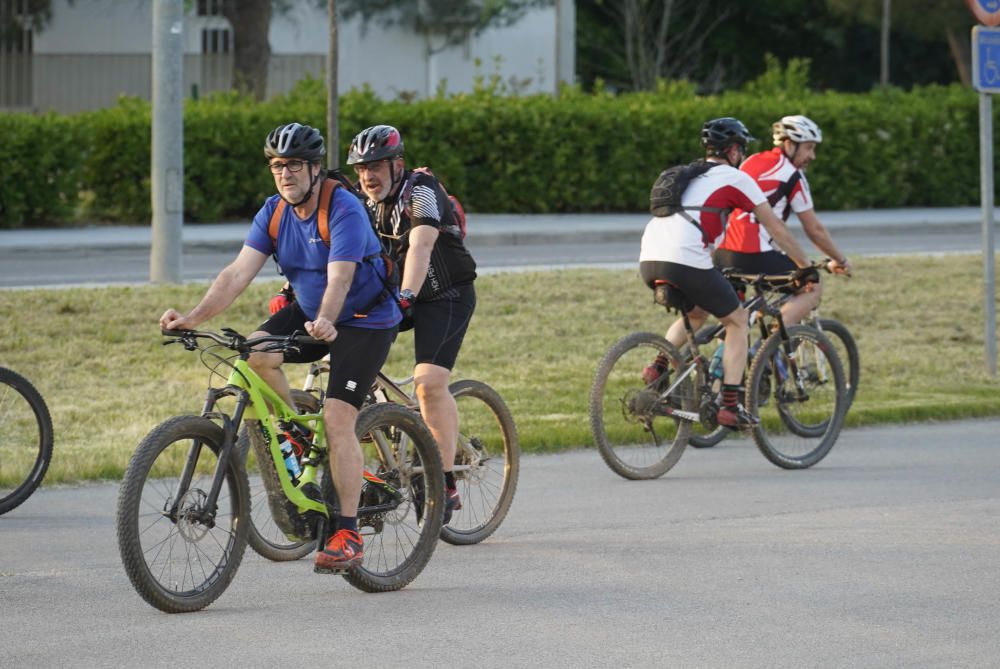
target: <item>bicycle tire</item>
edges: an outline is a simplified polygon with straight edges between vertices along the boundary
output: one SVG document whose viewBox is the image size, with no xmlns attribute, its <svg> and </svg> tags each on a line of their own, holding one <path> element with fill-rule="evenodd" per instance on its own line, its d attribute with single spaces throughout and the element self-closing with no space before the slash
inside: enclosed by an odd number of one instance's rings
<svg viewBox="0 0 1000 669">
<path fill-rule="evenodd" d="M 520 447 L 516 426 L 510 411 L 500 395 L 485 383 L 474 380 L 462 380 L 451 384 L 448 389 L 457 401 L 459 420 L 459 440 L 455 465 L 468 468 L 457 470 L 455 476 L 462 502 L 462 509 L 454 513 L 450 523 L 442 528 L 441 539 L 453 545 L 470 545 L 479 543 L 494 533 L 508 513 L 516 491 L 519 473 Z"/>
<path fill-rule="evenodd" d="M 251 510 L 248 531 L 248 543 L 255 552 L 268 560 L 279 562 L 298 560 L 312 552 L 315 547 L 315 540 L 307 539 L 289 538 L 276 523 L 268 499 L 268 489 L 264 482 L 263 475 L 252 477 L 248 474 Z M 251 448 L 250 435 L 255 434 L 263 443 L 263 437 L 259 430 L 251 432 L 248 425 L 244 424 L 240 431 L 237 444 L 248 470 L 253 462 L 260 468 L 260 463 L 256 458 L 257 448 Z M 320 410 L 320 400 L 312 394 L 303 390 L 291 389 L 291 395 L 299 411 L 305 413 L 314 413 Z M 268 464 L 273 472 L 273 460 L 268 460 Z"/>
<path fill-rule="evenodd" d="M 752 430 L 753 439 L 764 456 L 775 465 L 787 469 L 801 469 L 811 467 L 826 457 L 839 436 L 843 423 L 845 395 L 843 369 L 834 347 L 827 337 L 813 327 L 797 325 L 787 328 L 790 345 L 796 356 L 800 380 L 806 390 L 806 397 L 799 397 L 795 384 L 787 370 L 791 369 L 781 336 L 778 332 L 768 338 L 754 357 L 747 382 L 748 409 L 761 420 Z M 808 347 L 823 356 L 832 379 L 817 377 L 803 353 Z M 805 406 L 801 421 L 798 411 Z M 819 433 L 815 426 L 823 426 Z"/>
<path fill-rule="evenodd" d="M 670 418 L 661 413 L 664 403 L 678 405 L 683 411 L 698 412 L 694 383 L 689 376 L 678 386 L 671 398 L 664 400 L 653 386 L 659 383 L 669 383 L 669 378 L 659 380 L 653 384 L 645 384 L 641 377 L 645 366 L 650 364 L 658 354 L 666 355 L 681 369 L 682 359 L 678 350 L 658 334 L 638 332 L 626 336 L 614 344 L 602 358 L 597 367 L 590 395 L 589 412 L 592 434 L 601 457 L 612 471 L 627 479 L 640 480 L 658 478 L 671 469 L 681 457 L 691 432 L 691 421 Z M 656 425 L 661 425 L 666 435 L 673 434 L 668 443 L 657 436 Z"/>
<path fill-rule="evenodd" d="M 841 355 L 841 363 L 846 366 L 846 401 L 845 412 L 851 408 L 859 387 L 860 377 L 860 358 L 858 346 L 853 336 L 847 327 L 841 322 L 833 319 L 819 318 L 820 330 L 827 335 L 836 346 L 839 341 L 847 355 Z"/>
<path fill-rule="evenodd" d="M 142 598 L 153 606 L 167 613 L 192 612 L 206 607 L 224 592 L 234 577 L 246 549 L 249 509 L 249 489 L 245 471 L 236 453 L 230 458 L 216 511 L 208 522 L 200 515 L 206 511 L 199 506 L 211 486 L 225 437 L 222 428 L 206 418 L 198 416 L 177 416 L 159 425 L 144 438 L 131 458 L 120 489 L 117 507 L 117 537 L 122 562 L 133 586 Z M 187 460 L 187 454 L 194 441 L 202 443 L 190 487 L 180 499 L 176 500 L 176 485 Z M 178 510 L 165 511 L 172 506 L 180 506 Z"/>
<path fill-rule="evenodd" d="M 53 429 L 50 413 L 42 396 L 28 380 L 12 370 L 0 367 L 0 442 L 0 516 L 23 504 L 41 484 L 51 460 L 53 451 Z"/>
<path fill-rule="evenodd" d="M 398 590 L 409 584 L 421 573 L 433 554 L 441 531 L 444 509 L 444 476 L 437 444 L 419 414 L 397 403 L 380 403 L 364 407 L 356 420 L 356 433 L 363 446 L 374 445 L 378 439 L 394 447 L 394 460 L 405 464 L 398 468 L 384 468 L 373 473 L 396 484 L 405 498 L 393 511 L 373 515 L 358 514 L 359 531 L 364 541 L 364 556 L 362 564 L 344 573 L 343 577 L 353 586 L 365 592 L 384 592 Z M 330 477 L 326 471 L 320 486 L 328 507 L 337 509 L 337 496 Z M 378 458 L 379 448 L 372 448 L 372 457 Z"/>
</svg>

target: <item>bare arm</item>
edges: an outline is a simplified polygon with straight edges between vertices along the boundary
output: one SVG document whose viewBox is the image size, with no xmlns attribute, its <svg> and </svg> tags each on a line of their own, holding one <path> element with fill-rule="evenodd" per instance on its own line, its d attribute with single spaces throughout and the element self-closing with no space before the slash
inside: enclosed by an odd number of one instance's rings
<svg viewBox="0 0 1000 669">
<path fill-rule="evenodd" d="M 235 260 L 218 275 L 200 302 L 187 315 L 182 315 L 172 308 L 167 310 L 160 319 L 160 326 L 164 329 L 193 329 L 199 324 L 224 311 L 247 287 L 267 260 L 268 256 L 248 246 L 244 246 Z"/>
<path fill-rule="evenodd" d="M 798 267 L 805 267 L 811 264 L 808 257 L 792 235 L 785 224 L 774 214 L 773 210 L 767 202 L 763 202 L 752 210 L 758 222 L 763 225 L 772 239 L 792 260 Z"/>
<path fill-rule="evenodd" d="M 407 253 L 401 285 L 401 289 L 411 289 L 415 295 L 419 294 L 428 271 L 431 253 L 440 233 L 437 228 L 430 225 L 419 225 L 411 230 L 409 234 L 409 247 Z"/>
<path fill-rule="evenodd" d="M 337 335 L 335 324 L 343 308 L 346 297 L 350 289 L 356 267 L 356 263 L 349 261 L 336 261 L 328 264 L 328 272 L 327 285 L 316 319 L 305 324 L 307 332 L 315 338 L 333 342 Z"/>
<path fill-rule="evenodd" d="M 797 213 L 799 219 L 807 236 L 815 246 L 832 259 L 830 270 L 835 273 L 851 275 L 851 267 L 845 255 L 841 252 L 832 239 L 828 231 L 818 218 L 813 208 Z"/>
</svg>

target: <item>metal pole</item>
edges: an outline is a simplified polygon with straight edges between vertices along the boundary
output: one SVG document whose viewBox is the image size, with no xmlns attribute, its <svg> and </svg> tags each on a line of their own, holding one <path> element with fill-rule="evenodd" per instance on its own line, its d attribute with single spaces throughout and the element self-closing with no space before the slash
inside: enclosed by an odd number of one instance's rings
<svg viewBox="0 0 1000 669">
<path fill-rule="evenodd" d="M 992 100 L 990 93 L 980 93 L 980 125 L 981 171 L 982 236 L 983 254 L 985 341 L 986 366 L 990 375 L 995 377 L 997 373 L 996 320 L 995 305 L 995 262 L 993 222 L 994 206 L 993 139 Z"/>
<path fill-rule="evenodd" d="M 183 24 L 184 0 L 155 0 L 153 17 L 152 100 L 152 149 L 151 172 L 152 234 L 150 261 L 150 281 L 156 283 L 177 283 L 181 281 L 183 209 Z"/>
<path fill-rule="evenodd" d="M 339 168 L 339 126 L 338 55 L 338 28 L 337 5 L 336 0 L 328 0 L 328 15 L 329 37 L 327 60 L 327 83 L 328 93 L 327 116 L 327 168 L 333 170 Z"/>
<path fill-rule="evenodd" d="M 880 83 L 883 88 L 889 85 L 889 50 L 890 32 L 891 10 L 891 0 L 883 0 L 883 8 L 881 28 L 881 38 L 880 42 L 881 64 Z"/>
</svg>

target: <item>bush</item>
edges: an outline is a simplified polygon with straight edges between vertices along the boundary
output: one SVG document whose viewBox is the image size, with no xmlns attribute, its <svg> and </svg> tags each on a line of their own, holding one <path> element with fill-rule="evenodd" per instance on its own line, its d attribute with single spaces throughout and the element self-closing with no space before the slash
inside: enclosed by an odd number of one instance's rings
<svg viewBox="0 0 1000 669">
<path fill-rule="evenodd" d="M 959 86 L 878 90 L 868 94 L 815 93 L 807 91 L 808 62 L 793 61 L 784 69 L 774 60 L 765 74 L 742 90 L 717 96 L 696 96 L 687 82 L 664 82 L 653 92 L 613 95 L 565 86 L 558 95 L 507 96 L 498 81 L 481 82 L 474 92 L 410 103 L 379 100 L 368 88 L 341 96 L 338 143 L 329 146 L 343 158 L 355 133 L 378 122 L 396 125 L 403 134 L 409 165 L 429 165 L 470 211 L 524 213 L 646 210 L 650 184 L 661 169 L 700 155 L 699 130 L 704 120 L 720 116 L 740 117 L 761 140 L 752 150 L 770 148 L 770 124 L 782 115 L 801 112 L 816 120 L 825 132 L 818 159 L 808 173 L 820 209 L 974 205 L 979 202 L 977 94 Z M 71 116 L 0 114 L 4 178 L 0 185 L 0 227 L 58 225 L 72 220 L 146 222 L 150 219 L 150 108 L 147 102 L 125 97 L 115 108 Z M 185 218 L 192 222 L 249 219 L 274 188 L 261 151 L 264 136 L 277 125 L 296 120 L 325 129 L 325 89 L 321 80 L 307 78 L 289 94 L 261 104 L 229 93 L 185 103 Z"/>
</svg>

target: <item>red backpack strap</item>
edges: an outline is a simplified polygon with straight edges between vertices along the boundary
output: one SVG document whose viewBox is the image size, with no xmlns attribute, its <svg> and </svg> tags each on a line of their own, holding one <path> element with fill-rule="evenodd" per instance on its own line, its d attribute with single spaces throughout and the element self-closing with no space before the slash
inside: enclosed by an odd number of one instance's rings
<svg viewBox="0 0 1000 669">
<path fill-rule="evenodd" d="M 329 212 L 332 201 L 332 196 L 336 188 L 343 186 L 340 182 L 332 178 L 328 178 L 323 181 L 320 193 L 319 208 L 317 216 L 317 226 L 320 237 L 328 247 L 330 245 L 329 216 Z"/>
<path fill-rule="evenodd" d="M 330 246 L 329 213 L 333 191 L 342 185 L 338 180 L 328 178 L 324 180 L 321 187 L 317 217 L 318 233 L 326 245 Z M 273 244 L 276 248 L 281 219 L 287 203 L 284 199 L 279 199 L 269 221 L 268 232 Z"/>
<path fill-rule="evenodd" d="M 284 199 L 279 198 L 276 206 L 270 218 L 268 232 L 273 245 L 276 249 L 279 229 L 283 213 L 287 204 Z"/>
</svg>

